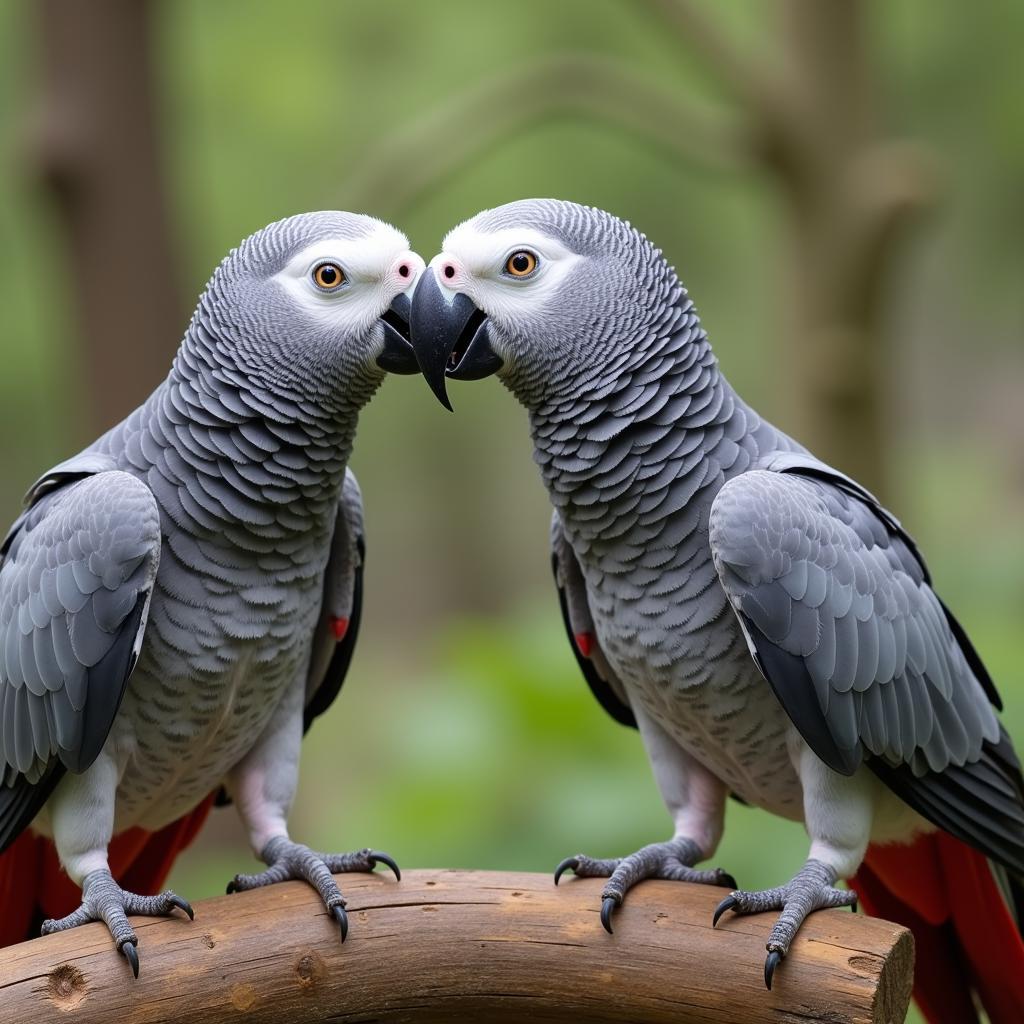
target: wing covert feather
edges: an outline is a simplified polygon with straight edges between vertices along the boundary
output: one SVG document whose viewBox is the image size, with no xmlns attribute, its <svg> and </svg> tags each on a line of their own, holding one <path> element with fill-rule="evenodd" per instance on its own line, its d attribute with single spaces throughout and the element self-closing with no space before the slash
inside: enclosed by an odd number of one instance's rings
<svg viewBox="0 0 1024 1024">
<path fill-rule="evenodd" d="M 964 632 L 934 592 L 921 556 L 896 519 L 849 479 L 803 457 L 779 470 L 756 468 L 728 481 L 717 495 L 710 515 L 710 541 L 717 571 L 759 667 L 805 741 L 833 770 L 851 775 L 864 760 L 903 799 L 930 820 L 1017 870 L 1024 870 L 1024 783 L 1012 748 L 995 715 L 996 690 Z M 1001 794 L 1003 804 L 1014 809 L 994 833 L 984 800 L 995 801 Z"/>
</svg>

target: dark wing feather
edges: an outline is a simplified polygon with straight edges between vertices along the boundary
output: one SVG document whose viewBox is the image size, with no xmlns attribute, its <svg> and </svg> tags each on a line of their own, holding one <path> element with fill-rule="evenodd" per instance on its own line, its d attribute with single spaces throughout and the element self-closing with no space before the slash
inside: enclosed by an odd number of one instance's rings
<svg viewBox="0 0 1024 1024">
<path fill-rule="evenodd" d="M 552 567 L 557 589 L 562 617 L 572 650 L 583 675 L 594 696 L 605 711 L 620 724 L 637 728 L 637 722 L 625 696 L 625 691 L 609 665 L 593 633 L 584 580 L 574 553 L 565 536 L 556 512 L 552 522 Z M 593 638 L 593 647 L 588 657 L 580 650 L 576 637 L 582 633 L 590 633 Z"/>
<path fill-rule="evenodd" d="M 93 763 L 106 741 L 140 650 L 160 549 L 160 521 L 155 499 L 145 484 L 128 474 L 102 469 L 90 474 L 89 465 L 49 475 L 29 494 L 30 505 L 4 541 L 0 566 L 0 850 L 26 828 L 66 771 L 83 772 Z"/>
<path fill-rule="evenodd" d="M 909 805 L 930 821 L 1024 877 L 1024 847 L 1022 841 L 1024 790 L 1019 763 L 1008 735 L 1002 730 L 999 742 L 992 744 L 986 743 L 978 760 L 963 766 L 951 765 L 941 772 L 930 772 L 918 778 L 904 766 L 895 766 L 876 760 L 869 763 L 877 775 Z"/>
<path fill-rule="evenodd" d="M 982 686 L 991 704 L 998 710 L 1003 711 L 1003 703 L 1000 695 L 984 664 L 962 626 L 942 600 L 936 595 L 946 617 L 947 622 L 975 677 Z"/>
<path fill-rule="evenodd" d="M 718 573 L 759 666 L 788 715 L 812 750 L 835 771 L 851 775 L 864 760 L 895 793 L 929 820 L 1015 871 L 1024 871 L 1024 781 L 1009 738 L 999 724 L 992 706 L 999 701 L 995 688 L 963 630 L 934 593 L 922 558 L 896 519 L 854 483 L 817 462 L 808 468 L 798 462 L 768 471 L 760 469 L 736 477 L 722 488 L 711 511 L 710 540 Z"/>
<path fill-rule="evenodd" d="M 53 761 L 43 776 L 36 783 L 31 783 L 23 776 L 17 776 L 10 785 L 0 785 L 0 853 L 7 849 L 36 816 L 43 806 L 64 774 L 64 766 L 58 761 Z"/>
<path fill-rule="evenodd" d="M 859 740 L 851 746 L 843 745 L 833 732 L 818 700 L 806 698 L 815 692 L 814 682 L 803 659 L 769 642 L 755 642 L 755 657 L 760 669 L 803 738 L 821 759 L 835 770 L 848 775 L 855 771 L 863 758 Z M 757 636 L 757 627 L 744 616 L 744 629 L 747 636 Z"/>
<path fill-rule="evenodd" d="M 322 610 L 315 634 L 304 713 L 304 731 L 308 731 L 313 720 L 325 712 L 339 694 L 351 663 L 358 637 L 363 603 L 363 571 L 365 552 L 361 495 L 354 475 L 348 471 L 337 515 L 330 557 L 325 574 Z M 348 619 L 348 626 L 344 636 L 339 642 L 333 632 L 331 622 L 337 619 Z"/>
</svg>

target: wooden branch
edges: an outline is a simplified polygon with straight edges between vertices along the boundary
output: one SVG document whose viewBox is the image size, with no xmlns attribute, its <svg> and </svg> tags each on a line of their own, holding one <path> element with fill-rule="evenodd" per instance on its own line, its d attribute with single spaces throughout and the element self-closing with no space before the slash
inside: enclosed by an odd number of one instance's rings
<svg viewBox="0 0 1024 1024">
<path fill-rule="evenodd" d="M 311 887 L 292 882 L 198 903 L 194 924 L 184 919 L 133 919 L 140 938 L 141 979 L 133 981 L 127 963 L 114 952 L 107 930 L 97 923 L 0 950 L 0 1004 L 3 1019 L 26 1024 L 157 1024 L 223 1022 L 453 1021 L 700 1022 L 883 1024 L 902 1022 L 909 1002 L 913 955 L 911 933 L 891 923 L 833 910 L 810 916 L 768 993 L 761 979 L 766 937 L 774 916 L 727 917 L 713 930 L 710 917 L 722 890 L 678 883 L 646 882 L 630 893 L 610 937 L 599 925 L 601 880 L 568 878 L 556 889 L 548 875 L 424 870 L 408 872 L 400 884 L 383 875 L 340 875 L 352 927 L 345 945 Z"/>
<path fill-rule="evenodd" d="M 742 126 L 716 111 L 702 109 L 671 89 L 622 62 L 590 55 L 569 53 L 552 56 L 514 68 L 467 89 L 384 139 L 370 150 L 341 190 L 340 205 L 347 209 L 368 210 L 394 217 L 402 215 L 427 191 L 496 144 L 544 118 L 569 115 L 600 121 L 657 147 L 672 158 L 722 171 L 749 167 L 753 143 Z"/>
</svg>

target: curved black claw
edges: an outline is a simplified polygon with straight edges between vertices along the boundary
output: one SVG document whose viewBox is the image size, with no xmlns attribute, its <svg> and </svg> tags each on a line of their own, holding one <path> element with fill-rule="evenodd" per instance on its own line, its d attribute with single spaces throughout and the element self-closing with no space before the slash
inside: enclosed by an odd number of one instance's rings
<svg viewBox="0 0 1024 1024">
<path fill-rule="evenodd" d="M 619 902 L 614 896 L 607 896 L 602 899 L 601 918 L 601 922 L 606 931 L 610 934 L 613 934 L 612 921 L 612 916 L 615 910 L 619 906 Z"/>
<path fill-rule="evenodd" d="M 139 975 L 139 959 L 135 943 L 131 941 L 125 941 L 121 947 L 121 951 L 128 961 L 131 966 L 134 977 L 137 979 Z"/>
<path fill-rule="evenodd" d="M 735 907 L 739 902 L 734 895 L 730 895 L 721 901 L 715 909 L 713 916 L 712 926 L 715 927 L 723 914 L 727 911 Z"/>
<path fill-rule="evenodd" d="M 561 877 L 566 870 L 576 871 L 579 865 L 579 859 L 575 856 L 571 856 L 562 860 L 555 869 L 554 876 L 554 885 L 558 885 Z"/>
<path fill-rule="evenodd" d="M 239 890 L 234 879 L 232 879 L 227 884 L 225 893 L 229 895 L 241 890 Z"/>
<path fill-rule="evenodd" d="M 383 852 L 372 850 L 368 855 L 368 857 L 371 867 L 375 867 L 378 862 L 386 865 L 394 873 L 397 882 L 401 880 L 401 875 L 400 870 L 395 860 L 389 855 Z"/>
<path fill-rule="evenodd" d="M 346 940 L 348 932 L 348 918 L 345 908 L 339 905 L 337 905 L 331 908 L 331 912 L 340 927 L 341 937 L 342 943 Z"/>
<path fill-rule="evenodd" d="M 766 986 L 769 991 L 772 989 L 772 983 L 774 974 L 776 969 L 783 958 L 783 954 L 776 950 L 770 950 L 766 958 L 764 970 L 764 978 Z"/>
<path fill-rule="evenodd" d="M 195 920 L 195 915 L 192 906 L 185 900 L 175 894 L 171 894 L 169 900 L 170 904 L 186 913 L 190 920 Z"/>
<path fill-rule="evenodd" d="M 738 889 L 738 884 L 732 875 L 719 869 L 719 878 L 716 885 L 734 890 Z"/>
</svg>

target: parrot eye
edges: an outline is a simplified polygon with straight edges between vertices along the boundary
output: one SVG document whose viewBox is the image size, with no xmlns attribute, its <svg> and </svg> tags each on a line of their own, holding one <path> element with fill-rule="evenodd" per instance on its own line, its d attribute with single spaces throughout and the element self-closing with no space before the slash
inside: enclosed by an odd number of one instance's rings
<svg viewBox="0 0 1024 1024">
<path fill-rule="evenodd" d="M 332 292 L 338 289 L 345 281 L 345 274 L 339 265 L 333 262 L 326 261 L 318 264 L 311 272 L 311 278 L 315 286 L 322 291 Z"/>
<path fill-rule="evenodd" d="M 538 263 L 536 255 L 527 250 L 519 250 L 510 255 L 505 264 L 505 271 L 510 275 L 517 278 L 524 278 L 529 276 L 536 270 Z"/>
</svg>

